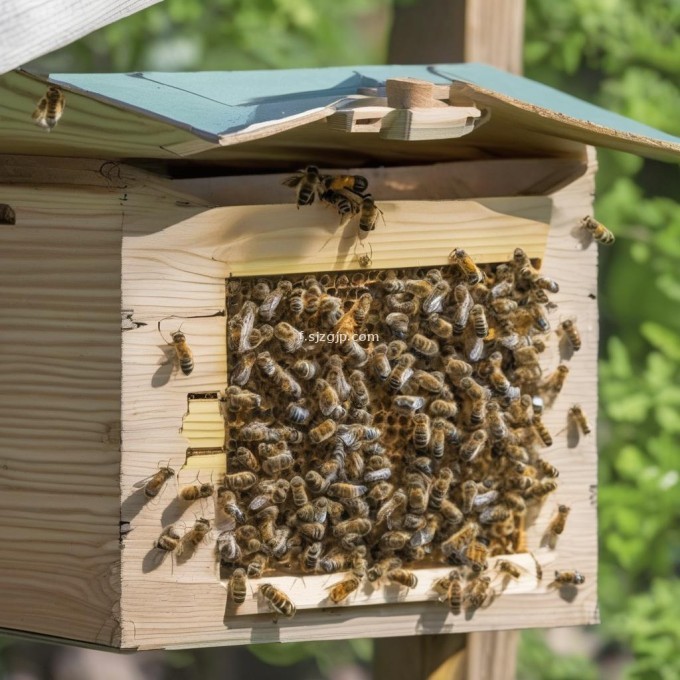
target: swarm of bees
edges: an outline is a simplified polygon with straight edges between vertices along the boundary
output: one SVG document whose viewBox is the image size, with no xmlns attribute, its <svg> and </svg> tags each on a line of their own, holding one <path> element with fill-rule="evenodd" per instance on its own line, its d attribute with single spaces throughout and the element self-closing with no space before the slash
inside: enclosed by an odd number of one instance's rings
<svg viewBox="0 0 680 680">
<path fill-rule="evenodd" d="M 216 551 L 235 608 L 246 599 L 247 580 L 277 573 L 343 575 L 328 587 L 328 602 L 339 605 L 365 584 L 414 588 L 418 582 L 414 568 L 451 565 L 451 572 L 431 586 L 452 612 L 472 612 L 493 600 L 495 577 L 518 579 L 523 568 L 506 559 L 491 559 L 526 551 L 525 530 L 527 518 L 557 487 L 558 470 L 540 454 L 553 440 L 540 415 L 561 391 L 570 371 L 564 363 L 545 374 L 539 362 L 551 329 L 546 312 L 558 284 L 538 271 L 519 247 L 510 262 L 479 268 L 462 249 L 453 250 L 449 265 L 428 270 L 366 271 L 272 278 L 234 278 L 227 281 L 228 384 L 221 397 L 226 422 L 227 472 L 218 487 L 201 482 L 183 488 L 179 495 L 186 503 L 215 496 Z M 191 552 L 211 529 L 200 520 L 183 538 L 170 526 L 157 540 L 159 550 Z M 256 592 L 275 616 L 293 617 L 296 608 L 284 592 L 265 583 Z M 569 508 L 561 504 L 545 533 L 552 548 L 565 528 Z M 584 577 L 577 572 L 558 572 L 550 586 L 581 585 Z M 581 340 L 573 320 L 555 330 L 579 349 Z M 155 496 L 173 471 L 164 467 L 153 477 L 147 496 Z M 582 409 L 576 404 L 568 413 L 585 434 L 590 431 Z M 540 564 L 536 561 L 537 579 L 543 578 Z"/>
<path fill-rule="evenodd" d="M 286 179 L 283 183 L 287 186 L 296 189 L 297 206 L 311 205 L 317 197 L 323 203 L 335 209 L 343 220 L 359 216 L 359 227 L 362 231 L 371 232 L 375 227 L 380 211 L 371 194 L 367 193 L 368 183 L 367 179 L 360 175 L 328 175 L 320 173 L 318 167 L 311 165 Z"/>
</svg>

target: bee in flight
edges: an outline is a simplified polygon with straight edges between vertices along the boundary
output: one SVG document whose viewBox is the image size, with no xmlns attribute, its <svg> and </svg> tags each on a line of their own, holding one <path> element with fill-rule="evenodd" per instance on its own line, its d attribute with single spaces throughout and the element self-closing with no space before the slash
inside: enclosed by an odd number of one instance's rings
<svg viewBox="0 0 680 680">
<path fill-rule="evenodd" d="M 50 86 L 47 90 L 46 94 L 40 99 L 32 115 L 35 124 L 50 132 L 57 124 L 62 116 L 65 106 L 65 97 L 62 91 L 58 87 Z"/>
<path fill-rule="evenodd" d="M 591 234 L 592 238 L 603 245 L 610 245 L 614 243 L 615 239 L 614 234 L 602 224 L 590 216 L 585 216 L 581 222 L 581 227 Z"/>
</svg>

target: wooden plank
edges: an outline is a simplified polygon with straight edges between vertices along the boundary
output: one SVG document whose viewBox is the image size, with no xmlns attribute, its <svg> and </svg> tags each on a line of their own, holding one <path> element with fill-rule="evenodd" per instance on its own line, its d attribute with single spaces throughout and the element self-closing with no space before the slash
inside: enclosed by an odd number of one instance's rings
<svg viewBox="0 0 680 680">
<path fill-rule="evenodd" d="M 195 199 L 163 190 L 152 176 L 112 163 L 9 157 L 0 160 L 0 194 L 16 209 L 17 224 L 0 229 L 0 310 L 5 348 L 0 359 L 0 490 L 0 511 L 5 519 L 0 530 L 0 626 L 17 634 L 38 633 L 56 639 L 116 647 L 120 642 L 120 411 L 121 315 L 120 296 L 122 224 L 162 226 L 198 210 Z"/>
<path fill-rule="evenodd" d="M 499 3 L 492 0 L 464 0 L 465 10 L 465 36 L 463 48 L 463 61 L 485 63 L 515 74 L 522 74 L 523 67 L 525 0 L 505 0 Z"/>
<path fill-rule="evenodd" d="M 471 633 L 467 635 L 466 652 L 466 671 L 465 680 L 515 680 L 518 648 L 519 642 L 519 632 L 514 630 L 505 630 L 481 633 Z"/>
<path fill-rule="evenodd" d="M 466 199 L 534 195 L 545 195 L 562 187 L 585 173 L 587 166 L 585 158 L 556 158 L 552 159 L 516 159 L 472 161 L 423 165 L 369 168 L 359 167 L 350 168 L 348 172 L 365 176 L 372 194 L 378 200 L 421 200 Z M 263 205 L 282 204 L 290 201 L 294 193 L 282 183 L 289 173 L 280 174 L 203 177 L 196 179 L 178 179 L 171 183 L 176 190 L 192 195 L 214 206 Z M 331 167 L 321 167 L 321 173 L 334 172 Z"/>
<path fill-rule="evenodd" d="M 106 0 L 88 0 L 84 2 L 73 0 L 9 0 L 3 4 L 3 35 L 0 47 L 0 74 L 5 73 L 23 64 L 63 47 L 96 30 L 155 4 L 161 0 L 126 0 L 113 4 Z"/>
<path fill-rule="evenodd" d="M 220 208 L 164 229 L 126 225 L 123 246 L 123 304 L 148 325 L 124 333 L 122 488 L 125 518 L 135 529 L 124 541 L 122 615 L 124 621 L 123 647 L 154 648 L 356 637 L 427 634 L 575 624 L 596 621 L 596 517 L 590 490 L 596 483 L 595 433 L 569 448 L 565 431 L 566 409 L 578 400 L 594 421 L 597 401 L 597 324 L 596 293 L 596 247 L 583 248 L 573 232 L 581 217 L 591 210 L 594 164 L 585 175 L 552 195 L 553 211 L 543 269 L 562 284 L 551 319 L 555 326 L 562 317 L 576 316 L 585 346 L 570 362 L 572 371 L 562 394 L 544 419 L 556 441 L 546 457 L 562 471 L 559 489 L 544 505 L 528 536 L 529 549 L 538 550 L 540 537 L 558 502 L 566 502 L 573 508 L 569 523 L 556 552 L 548 556 L 558 568 L 577 568 L 588 577 L 575 600 L 567 602 L 548 586 L 549 573 L 540 587 L 527 593 L 509 591 L 469 620 L 451 615 L 445 606 L 433 601 L 405 602 L 302 609 L 293 620 L 273 624 L 269 616 L 256 613 L 236 616 L 226 609 L 226 590 L 217 577 L 214 551 L 208 540 L 187 563 L 178 564 L 169 559 L 158 563 L 152 546 L 162 527 L 173 521 L 189 526 L 199 514 L 212 515 L 208 504 L 178 508 L 172 501 L 177 489 L 169 483 L 158 500 L 146 504 L 134 490 L 134 484 L 155 471 L 161 461 L 182 467 L 188 441 L 179 433 L 188 393 L 221 389 L 226 381 L 225 320 L 212 315 L 224 306 L 224 278 L 230 273 L 309 271 L 346 267 L 352 259 L 327 262 L 324 254 L 327 242 L 346 243 L 350 252 L 357 228 L 346 237 L 338 234 L 332 215 L 319 208 L 298 211 L 293 207 Z M 412 251 L 376 256 L 386 261 L 414 265 L 436 255 L 429 231 L 419 230 L 419 243 L 412 242 L 413 222 L 401 219 L 398 201 L 386 209 L 386 222 L 372 234 L 374 253 L 406 239 Z M 190 341 L 197 366 L 189 377 L 171 373 L 156 326 L 158 320 L 174 314 Z M 558 337 L 553 335 L 545 356 L 546 369 L 558 363 Z M 456 241 L 473 252 L 477 233 L 469 229 Z M 324 585 L 316 576 L 310 605 L 325 598 Z M 269 241 L 280 239 L 276 226 L 293 240 L 279 243 L 278 263 Z M 439 245 L 438 259 L 447 255 L 451 236 Z M 287 230 L 289 216 L 299 225 Z M 513 245 L 525 245 L 517 232 Z M 529 197 L 525 207 L 538 205 Z M 420 211 L 421 224 L 429 213 Z M 202 313 L 206 317 L 181 320 Z M 156 375 L 165 370 L 163 381 Z"/>
<path fill-rule="evenodd" d="M 0 534 L 0 627 L 116 646 L 121 638 L 118 605 L 121 591 L 119 538 L 120 342 L 120 225 L 118 191 L 82 188 L 79 192 L 65 192 L 58 188 L 0 184 L 0 193 L 17 211 L 17 225 L 0 229 L 0 311 L 4 349 L 0 358 L 0 512 L 3 518 Z"/>
<path fill-rule="evenodd" d="M 374 644 L 373 669 L 373 677 L 377 680 L 465 680 L 466 638 L 470 636 L 458 635 L 422 635 L 411 637 L 399 637 L 376 640 Z"/>
</svg>

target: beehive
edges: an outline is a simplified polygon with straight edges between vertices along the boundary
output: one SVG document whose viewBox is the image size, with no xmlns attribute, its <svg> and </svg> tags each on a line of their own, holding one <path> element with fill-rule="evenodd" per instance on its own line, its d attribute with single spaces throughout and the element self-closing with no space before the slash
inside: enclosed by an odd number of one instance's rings
<svg viewBox="0 0 680 680">
<path fill-rule="evenodd" d="M 573 440 L 566 425 L 567 408 L 580 402 L 594 426 L 597 398 L 597 325 L 596 248 L 578 225 L 591 211 L 596 157 L 586 143 L 597 143 L 668 159 L 679 150 L 676 139 L 488 68 L 451 66 L 434 69 L 397 67 L 297 72 L 182 76 L 165 74 L 52 77 L 67 94 L 66 114 L 49 136 L 31 125 L 30 113 L 46 82 L 19 72 L 2 78 L 4 128 L 0 133 L 3 159 L 0 202 L 11 206 L 16 223 L 1 226 L 1 245 L 5 352 L 3 356 L 1 505 L 4 518 L 0 553 L 1 625 L 8 630 L 127 649 L 469 631 L 596 622 L 596 432 Z M 529 552 L 511 558 L 525 570 L 503 587 L 490 558 L 495 602 L 468 615 L 451 613 L 430 585 L 452 567 L 435 561 L 415 565 L 418 588 L 362 587 L 336 607 L 328 599 L 328 589 L 343 575 L 273 570 L 263 578 L 288 593 L 299 609 L 294 619 L 274 622 L 265 602 L 249 589 L 245 603 L 236 609 L 229 604 L 226 574 L 220 572 L 215 546 L 219 525 L 186 560 L 163 555 L 153 544 L 170 523 L 187 531 L 198 517 L 215 518 L 214 497 L 185 505 L 177 499 L 178 488 L 196 482 L 222 484 L 230 438 L 249 423 L 232 424 L 221 402 L 233 367 L 229 351 L 228 281 L 333 276 L 368 270 L 367 276 L 408 269 L 412 273 L 450 267 L 449 252 L 460 247 L 488 271 L 511 258 L 516 246 L 560 286 L 547 317 L 555 330 L 564 319 L 575 319 L 582 335 L 582 349 L 567 357 L 562 335 L 552 330 L 540 359 L 546 376 L 563 360 L 571 367 L 567 382 L 544 419 L 555 443 L 540 454 L 560 470 L 559 484 L 526 525 L 526 543 L 547 574 L 539 581 Z M 339 225 L 338 214 L 317 203 L 299 210 L 283 179 L 310 162 L 327 171 L 365 175 L 383 214 L 374 231 L 361 235 L 355 219 Z M 438 85 L 428 96 L 445 105 L 427 108 L 384 98 L 386 79 L 413 75 Z M 553 551 L 540 540 L 559 502 L 572 507 L 567 527 Z M 196 368 L 187 377 L 179 370 L 168 337 L 181 328 L 191 347 Z M 549 586 L 555 569 L 579 569 L 587 581 L 572 593 Z M 166 464 L 178 472 L 153 499 L 144 495 L 144 482 Z"/>
</svg>

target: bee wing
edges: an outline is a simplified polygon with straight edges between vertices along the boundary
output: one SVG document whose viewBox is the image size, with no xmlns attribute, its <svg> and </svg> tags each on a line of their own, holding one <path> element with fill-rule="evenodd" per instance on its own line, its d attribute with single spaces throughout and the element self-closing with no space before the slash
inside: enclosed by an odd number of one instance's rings
<svg viewBox="0 0 680 680">
<path fill-rule="evenodd" d="M 147 483 L 156 473 L 154 473 L 137 482 L 133 485 L 133 488 L 141 488 L 145 487 Z"/>
<path fill-rule="evenodd" d="M 282 182 L 283 185 L 288 186 L 293 188 L 298 186 L 298 185 L 302 180 L 303 174 L 297 174 L 286 178 Z"/>
</svg>

